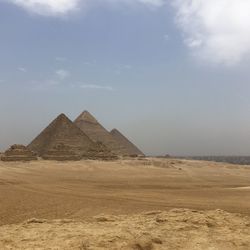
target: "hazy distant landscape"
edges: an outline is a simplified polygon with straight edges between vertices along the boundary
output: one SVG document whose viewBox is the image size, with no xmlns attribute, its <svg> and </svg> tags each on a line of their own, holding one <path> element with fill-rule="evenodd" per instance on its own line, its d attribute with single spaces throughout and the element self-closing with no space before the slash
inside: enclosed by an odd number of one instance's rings
<svg viewBox="0 0 250 250">
<path fill-rule="evenodd" d="M 234 164 L 243 165 L 250 165 L 250 156 L 191 156 L 187 157 L 178 157 L 180 158 L 191 159 L 198 160 L 211 161 L 218 162 L 222 162 Z"/>
</svg>

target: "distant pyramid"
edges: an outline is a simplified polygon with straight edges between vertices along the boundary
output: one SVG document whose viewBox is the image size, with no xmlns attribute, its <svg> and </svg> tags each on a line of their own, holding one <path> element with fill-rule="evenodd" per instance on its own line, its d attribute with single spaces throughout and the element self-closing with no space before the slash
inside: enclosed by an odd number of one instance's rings
<svg viewBox="0 0 250 250">
<path fill-rule="evenodd" d="M 61 114 L 31 142 L 28 146 L 29 149 L 39 154 L 39 156 L 47 156 L 53 154 L 60 154 L 60 150 L 63 155 L 66 147 L 71 153 L 70 154 L 74 153 L 76 155 L 86 155 L 86 152 L 91 148 L 96 147 L 95 143 L 90 140 L 87 135 L 86 135 L 70 120 L 63 114 Z M 59 146 L 63 144 L 63 147 Z"/>
<path fill-rule="evenodd" d="M 93 116 L 87 111 L 84 111 L 74 122 L 74 124 L 82 130 L 92 141 L 96 142 L 100 142 L 110 149 L 114 153 L 118 155 L 127 155 L 126 149 L 125 149 L 123 145 L 121 144 L 115 139 L 113 137 Z"/>
<path fill-rule="evenodd" d="M 141 151 L 131 142 L 120 132 L 116 129 L 113 129 L 110 133 L 119 143 L 123 145 L 126 150 L 128 154 L 128 155 L 133 156 L 144 156 L 144 153 Z"/>
</svg>

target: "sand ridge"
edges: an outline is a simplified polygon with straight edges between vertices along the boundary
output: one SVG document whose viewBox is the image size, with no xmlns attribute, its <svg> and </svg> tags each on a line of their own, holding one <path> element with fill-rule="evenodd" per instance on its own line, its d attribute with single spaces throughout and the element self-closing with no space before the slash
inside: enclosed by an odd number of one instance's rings
<svg viewBox="0 0 250 250">
<path fill-rule="evenodd" d="M 114 216 L 102 215 L 96 216 L 89 221 L 59 220 L 53 220 L 31 219 L 21 224 L 0 227 L 0 249 L 13 249 L 18 250 L 45 249 L 50 250 L 54 249 L 91 250 L 107 249 L 112 250 L 149 250 L 153 249 L 164 250 L 201 250 L 205 249 L 222 250 L 234 249 L 241 250 L 246 250 L 250 249 L 250 217 L 229 213 L 221 210 L 203 211 L 184 209 L 174 209 L 167 212 L 161 211 L 152 211 L 128 216 Z"/>
</svg>

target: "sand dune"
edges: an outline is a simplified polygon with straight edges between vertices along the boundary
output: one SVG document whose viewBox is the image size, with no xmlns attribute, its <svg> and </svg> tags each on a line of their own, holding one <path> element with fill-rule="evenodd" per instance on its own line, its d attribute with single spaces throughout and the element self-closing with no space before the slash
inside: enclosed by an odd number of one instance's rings
<svg viewBox="0 0 250 250">
<path fill-rule="evenodd" d="M 249 217 L 250 213 L 250 167 L 211 162 L 184 160 L 147 158 L 142 160 L 120 160 L 113 162 L 89 161 L 69 162 L 41 161 L 26 163 L 12 163 L 0 162 L 0 249 L 172 249 L 246 249 L 250 249 Z M 151 213 L 147 211 L 162 211 Z"/>
<path fill-rule="evenodd" d="M 232 189 L 239 189 L 246 190 L 250 190 L 250 186 L 247 186 L 243 187 L 236 187 Z"/>
</svg>

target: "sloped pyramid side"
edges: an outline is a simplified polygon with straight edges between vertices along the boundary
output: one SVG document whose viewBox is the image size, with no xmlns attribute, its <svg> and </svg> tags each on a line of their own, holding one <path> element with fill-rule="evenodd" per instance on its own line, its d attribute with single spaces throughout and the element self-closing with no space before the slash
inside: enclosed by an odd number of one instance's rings
<svg viewBox="0 0 250 250">
<path fill-rule="evenodd" d="M 116 129 L 113 129 L 110 133 L 118 142 L 124 146 L 127 151 L 128 155 L 134 156 L 136 155 L 140 156 L 138 155 L 144 156 L 144 153 L 140 150 L 130 141 L 120 132 Z"/>
<path fill-rule="evenodd" d="M 32 141 L 28 146 L 29 149 L 37 153 L 41 156 L 47 152 L 52 150 L 61 144 L 65 145 L 73 152 L 77 154 L 82 154 L 86 152 L 90 147 L 95 147 L 95 143 L 94 143 L 68 118 L 63 114 L 61 114 Z"/>
<path fill-rule="evenodd" d="M 74 122 L 74 124 L 82 130 L 92 141 L 96 142 L 100 142 L 104 144 L 107 147 L 112 150 L 112 152 L 118 155 L 125 155 L 127 154 L 126 150 L 123 145 L 113 138 L 111 134 L 87 111 L 84 111 Z"/>
</svg>

